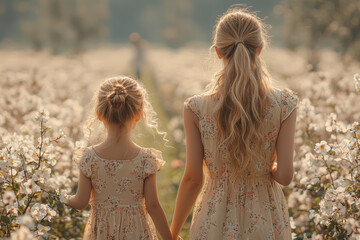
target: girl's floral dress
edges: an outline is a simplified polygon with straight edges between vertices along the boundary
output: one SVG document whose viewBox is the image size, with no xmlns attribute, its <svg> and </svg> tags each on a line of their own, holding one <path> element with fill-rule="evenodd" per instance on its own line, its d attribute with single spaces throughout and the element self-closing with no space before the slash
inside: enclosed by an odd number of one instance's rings
<svg viewBox="0 0 360 240">
<path fill-rule="evenodd" d="M 209 240 L 232 239 L 256 240 L 271 239 L 291 239 L 291 232 L 287 204 L 280 185 L 271 178 L 270 171 L 273 163 L 276 141 L 282 123 L 297 106 L 298 98 L 289 90 L 273 89 L 272 100 L 268 106 L 266 114 L 262 128 L 265 142 L 261 159 L 252 159 L 248 171 L 241 176 L 233 178 L 234 172 L 230 166 L 230 160 L 227 156 L 226 146 L 217 147 L 216 138 L 218 134 L 213 114 L 216 99 L 206 95 L 197 95 L 185 100 L 185 106 L 191 109 L 199 119 L 199 125 L 204 151 L 204 169 L 205 180 L 202 190 L 196 201 L 190 231 L 189 239 L 194 240 L 204 239 Z"/>
<path fill-rule="evenodd" d="M 157 239 L 154 225 L 145 207 L 145 203 L 143 193 L 143 186 L 145 178 L 161 169 L 165 163 L 162 159 L 161 152 L 154 149 L 146 148 L 142 148 L 135 158 L 128 160 L 113 160 L 100 158 L 91 146 L 82 151 L 81 157 L 76 160 L 83 174 L 91 179 L 92 188 L 91 199 L 90 198 L 91 211 L 85 228 L 84 239 L 111 240 L 119 239 L 123 240 L 127 239 L 131 240 L 136 239 Z"/>
</svg>

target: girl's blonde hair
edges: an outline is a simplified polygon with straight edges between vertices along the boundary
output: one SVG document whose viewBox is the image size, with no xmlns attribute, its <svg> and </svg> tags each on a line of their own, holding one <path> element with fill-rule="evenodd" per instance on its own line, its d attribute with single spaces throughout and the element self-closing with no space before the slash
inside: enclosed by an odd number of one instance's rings
<svg viewBox="0 0 360 240">
<path fill-rule="evenodd" d="M 210 94 L 216 96 L 218 99 L 214 114 L 219 131 L 219 146 L 225 144 L 230 155 L 231 161 L 238 173 L 242 172 L 247 169 L 250 159 L 261 157 L 259 150 L 264 147 L 263 137 L 260 126 L 264 118 L 264 112 L 269 96 L 271 90 L 271 86 L 268 73 L 259 55 L 260 51 L 266 44 L 266 35 L 264 27 L 258 17 L 254 14 L 245 9 L 231 9 L 219 19 L 215 30 L 212 48 L 216 48 L 220 54 L 224 57 L 224 68 L 216 74 L 214 80 L 210 85 Z"/>
<path fill-rule="evenodd" d="M 117 76 L 106 79 L 101 85 L 99 90 L 94 97 L 94 112 L 100 117 L 110 123 L 117 124 L 121 129 L 128 120 L 133 119 L 139 114 L 141 114 L 141 118 L 146 126 L 152 128 L 158 133 L 163 135 L 163 139 L 166 141 L 165 137 L 166 133 L 158 131 L 158 123 L 155 112 L 152 107 L 148 99 L 148 95 L 144 87 L 143 87 L 135 80 L 126 76 Z M 90 120 L 88 126 L 89 133 L 91 136 L 94 122 L 96 121 L 95 117 Z"/>
</svg>

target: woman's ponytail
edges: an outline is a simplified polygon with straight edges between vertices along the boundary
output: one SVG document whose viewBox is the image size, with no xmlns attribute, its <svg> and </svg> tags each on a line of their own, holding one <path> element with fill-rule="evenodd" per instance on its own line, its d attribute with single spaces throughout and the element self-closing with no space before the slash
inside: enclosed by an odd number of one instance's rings
<svg viewBox="0 0 360 240">
<path fill-rule="evenodd" d="M 212 85 L 211 94 L 218 96 L 219 100 L 214 115 L 220 134 L 219 141 L 219 145 L 225 144 L 232 160 L 233 164 L 239 172 L 246 170 L 249 163 L 250 159 L 260 157 L 258 147 L 263 145 L 263 137 L 261 134 L 260 125 L 264 117 L 264 110 L 270 88 L 270 84 L 266 70 L 262 65 L 260 57 L 258 55 L 265 43 L 264 35 L 260 20 L 254 15 L 242 10 L 234 10 L 225 15 L 220 19 L 215 31 L 214 42 L 214 46 L 217 50 L 224 58 L 224 68 L 215 76 L 216 80 Z"/>
</svg>

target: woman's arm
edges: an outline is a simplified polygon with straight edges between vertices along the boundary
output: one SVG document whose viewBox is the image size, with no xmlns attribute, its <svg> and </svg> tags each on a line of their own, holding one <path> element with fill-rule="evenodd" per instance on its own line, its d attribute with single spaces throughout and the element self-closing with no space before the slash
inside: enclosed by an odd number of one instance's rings
<svg viewBox="0 0 360 240">
<path fill-rule="evenodd" d="M 91 182 L 90 178 L 86 177 L 80 170 L 80 173 L 77 191 L 76 195 L 70 197 L 68 201 L 69 205 L 74 208 L 79 209 L 83 209 L 87 207 L 90 198 L 91 190 Z"/>
<path fill-rule="evenodd" d="M 201 189 L 203 177 L 203 172 L 202 170 L 204 153 L 201 139 L 201 135 L 199 129 L 199 120 L 195 114 L 189 109 L 186 106 L 184 109 L 184 122 L 186 138 L 186 165 L 185 172 L 181 181 L 177 196 L 175 210 L 172 223 L 171 228 L 173 239 L 177 239 L 179 233 L 186 220 L 191 209 Z"/>
<path fill-rule="evenodd" d="M 294 141 L 296 121 L 296 116 L 297 112 L 295 108 L 292 113 L 282 122 L 281 126 L 276 144 L 277 160 L 277 165 L 272 170 L 272 175 L 274 180 L 283 185 L 286 186 L 290 184 L 292 180 L 294 171 L 293 166 Z"/>
<path fill-rule="evenodd" d="M 170 240 L 171 238 L 171 234 L 168 223 L 163 210 L 159 202 L 157 194 L 156 179 L 156 174 L 151 174 L 150 176 L 145 179 L 144 186 L 144 192 L 146 208 L 152 219 L 154 223 L 156 228 L 164 240 Z"/>
</svg>

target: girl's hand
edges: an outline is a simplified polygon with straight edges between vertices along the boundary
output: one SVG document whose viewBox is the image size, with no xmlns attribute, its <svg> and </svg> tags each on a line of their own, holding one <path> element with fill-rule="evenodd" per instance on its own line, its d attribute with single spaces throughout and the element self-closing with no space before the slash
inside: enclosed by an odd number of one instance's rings
<svg viewBox="0 0 360 240">
<path fill-rule="evenodd" d="M 173 240 L 183 240 L 183 239 L 179 234 L 177 237 L 175 236 L 172 237 Z"/>
<path fill-rule="evenodd" d="M 275 173 L 277 170 L 277 162 L 274 162 L 271 169 L 271 174 Z"/>
</svg>

